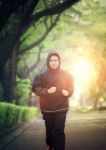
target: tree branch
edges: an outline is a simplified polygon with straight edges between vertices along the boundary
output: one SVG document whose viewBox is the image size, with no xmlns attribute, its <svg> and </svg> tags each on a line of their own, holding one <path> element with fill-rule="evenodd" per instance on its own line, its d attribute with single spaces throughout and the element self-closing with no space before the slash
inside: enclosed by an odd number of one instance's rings
<svg viewBox="0 0 106 150">
<path fill-rule="evenodd" d="M 37 66 L 40 61 L 41 54 L 42 50 L 42 47 L 40 45 L 39 49 L 36 62 L 29 68 L 25 68 L 25 70 L 23 69 L 22 71 L 18 72 L 18 76 L 22 79 L 23 79 L 29 76 L 29 75 Z"/>
<path fill-rule="evenodd" d="M 30 49 L 36 46 L 41 43 L 44 39 L 44 37 L 45 39 L 48 34 L 53 28 L 56 24 L 59 19 L 60 15 L 60 13 L 56 18 L 54 22 L 52 22 L 54 23 L 49 26 L 51 27 L 48 27 L 48 28 L 44 34 L 42 35 L 44 36 L 42 36 L 35 42 L 27 47 L 20 50 L 19 55 L 22 55 L 23 54 Z"/>
<path fill-rule="evenodd" d="M 61 13 L 66 9 L 68 8 L 77 2 L 81 0 L 66 0 L 65 2 L 58 4 L 50 8 L 48 8 L 36 13 L 37 14 L 32 15 L 27 22 L 26 27 L 26 29 L 28 25 L 29 27 L 33 22 L 37 22 L 40 18 L 45 16 L 49 16 Z"/>
</svg>

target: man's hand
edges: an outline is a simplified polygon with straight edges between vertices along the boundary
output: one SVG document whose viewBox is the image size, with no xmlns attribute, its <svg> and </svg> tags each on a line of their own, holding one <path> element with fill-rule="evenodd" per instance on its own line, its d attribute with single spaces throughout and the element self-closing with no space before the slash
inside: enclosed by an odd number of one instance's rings
<svg viewBox="0 0 106 150">
<path fill-rule="evenodd" d="M 65 96 L 68 96 L 69 94 L 70 93 L 66 90 L 62 90 L 62 94 Z"/>
<path fill-rule="evenodd" d="M 55 93 L 56 91 L 56 87 L 52 87 L 48 89 L 48 93 Z"/>
</svg>

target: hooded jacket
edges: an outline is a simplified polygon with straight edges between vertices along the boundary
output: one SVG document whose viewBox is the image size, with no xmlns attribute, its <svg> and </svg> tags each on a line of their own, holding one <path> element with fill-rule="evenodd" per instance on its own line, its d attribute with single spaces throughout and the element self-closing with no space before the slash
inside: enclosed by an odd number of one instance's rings
<svg viewBox="0 0 106 150">
<path fill-rule="evenodd" d="M 45 71 L 41 74 L 35 77 L 34 82 L 33 80 L 32 90 L 36 95 L 40 96 L 40 104 L 41 112 L 44 113 L 52 113 L 63 112 L 67 112 L 69 107 L 69 104 L 68 99 L 73 93 L 73 79 L 71 75 L 65 71 L 61 69 L 60 68 L 60 64 L 59 67 L 56 69 L 51 69 L 49 65 L 50 58 L 52 55 L 56 55 L 58 58 L 60 63 L 60 57 L 58 53 L 49 53 L 48 57 L 47 58 L 47 70 Z M 48 89 L 51 87 L 56 87 L 56 92 L 54 93 L 48 93 Z M 66 90 L 70 93 L 69 94 L 68 96 L 64 96 L 62 93 L 62 90 Z"/>
</svg>

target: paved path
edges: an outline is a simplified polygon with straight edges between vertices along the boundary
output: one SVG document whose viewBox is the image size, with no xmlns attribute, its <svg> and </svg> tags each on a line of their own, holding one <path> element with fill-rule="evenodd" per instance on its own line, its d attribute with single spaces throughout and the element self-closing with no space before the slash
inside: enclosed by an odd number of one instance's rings
<svg viewBox="0 0 106 150">
<path fill-rule="evenodd" d="M 66 150 L 106 150 L 106 112 L 102 113 L 98 113 L 82 114 L 68 113 L 67 118 L 65 131 L 66 135 Z M 18 130 L 13 134 L 11 132 L 11 134 L 0 139 L 0 143 L 1 147 L 0 150 L 45 150 L 46 148 L 45 141 L 45 130 L 44 121 L 40 118 L 38 118 L 23 129 L 22 131 Z"/>
</svg>

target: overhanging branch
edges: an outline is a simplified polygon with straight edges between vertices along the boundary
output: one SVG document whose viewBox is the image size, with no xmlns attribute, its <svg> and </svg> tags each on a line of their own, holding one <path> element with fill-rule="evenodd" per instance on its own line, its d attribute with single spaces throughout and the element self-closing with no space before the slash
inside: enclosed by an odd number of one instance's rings
<svg viewBox="0 0 106 150">
<path fill-rule="evenodd" d="M 33 22 L 37 22 L 40 18 L 45 16 L 49 16 L 61 13 L 66 9 L 68 8 L 77 2 L 81 0 L 66 0 L 65 2 L 58 4 L 53 7 L 49 8 L 47 8 L 41 11 L 36 13 L 29 18 L 27 22 L 26 27 L 26 29 L 28 25 L 29 27 Z"/>
<path fill-rule="evenodd" d="M 59 19 L 60 15 L 60 13 L 56 18 L 54 22 L 49 26 L 51 27 L 48 27 L 46 31 L 43 35 L 44 36 L 42 36 L 36 41 L 27 47 L 20 50 L 19 55 L 22 55 L 23 54 L 30 49 L 31 49 L 41 43 L 46 37 L 56 24 Z"/>
</svg>

